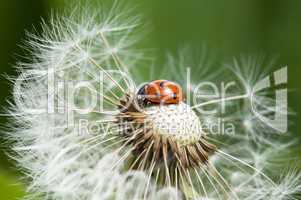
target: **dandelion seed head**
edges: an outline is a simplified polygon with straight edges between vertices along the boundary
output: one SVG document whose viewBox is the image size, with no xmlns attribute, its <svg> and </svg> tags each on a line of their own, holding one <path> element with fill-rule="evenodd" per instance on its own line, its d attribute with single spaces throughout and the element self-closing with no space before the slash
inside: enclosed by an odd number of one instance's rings
<svg viewBox="0 0 301 200">
<path fill-rule="evenodd" d="M 180 104 L 171 105 L 163 107 L 156 107 L 154 106 L 146 109 L 146 113 L 149 113 L 146 121 L 149 121 L 153 125 L 154 131 L 156 134 L 174 137 L 179 139 L 175 140 L 180 140 L 184 143 L 194 143 L 200 138 L 203 133 L 200 121 L 192 109 L 185 103 L 181 102 Z"/>
<path fill-rule="evenodd" d="M 11 130 L 8 135 L 12 150 L 11 157 L 15 160 L 29 182 L 28 191 L 28 199 L 72 199 L 102 200 L 113 199 L 120 200 L 135 199 L 159 200 L 184 199 L 252 199 L 267 199 L 271 194 L 274 199 L 289 199 L 295 193 L 300 191 L 300 173 L 289 173 L 276 183 L 264 174 L 267 171 L 271 173 L 269 159 L 275 156 L 275 146 L 280 151 L 289 147 L 271 140 L 266 134 L 275 131 L 258 119 L 250 109 L 238 110 L 242 115 L 237 114 L 243 128 L 238 130 L 232 138 L 228 136 L 212 136 L 201 129 L 204 122 L 214 126 L 218 120 L 217 115 L 206 115 L 197 111 L 196 106 L 187 100 L 171 105 L 156 106 L 152 105 L 141 110 L 137 109 L 135 102 L 130 100 L 136 98 L 135 87 L 131 85 L 131 81 L 124 78 L 146 81 L 137 68 L 142 60 L 149 59 L 143 50 L 135 48 L 135 44 L 142 38 L 132 33 L 138 31 L 141 21 L 130 8 L 121 6 L 118 1 L 114 1 L 112 7 L 97 10 L 91 7 L 77 8 L 63 16 L 52 16 L 49 24 L 42 22 L 43 33 L 39 35 L 30 34 L 27 44 L 31 57 L 28 62 L 17 63 L 21 74 L 16 81 L 13 93 L 14 101 L 9 112 L 12 118 Z M 162 77 L 177 81 L 184 87 L 185 72 L 182 67 L 191 66 L 200 70 L 192 72 L 192 79 L 185 92 L 192 93 L 197 86 L 197 80 L 215 77 L 222 72 L 218 69 L 211 74 L 209 68 L 215 65 L 206 59 L 207 55 L 206 50 L 194 63 L 190 58 L 191 50 L 184 48 L 175 58 L 170 53 L 167 57 L 166 72 L 156 75 L 148 80 L 158 79 Z M 243 95 L 233 94 L 250 101 L 250 92 L 260 71 L 251 67 L 259 64 L 252 59 L 241 60 L 235 62 L 234 77 L 242 81 Z M 87 81 L 95 88 L 91 93 L 85 91 L 77 92 L 72 101 L 65 101 L 65 84 L 70 85 Z M 258 95 L 252 97 L 262 104 L 268 104 L 263 108 L 256 108 L 256 113 L 265 114 L 274 104 L 273 99 Z M 96 98 L 105 110 L 94 109 L 86 115 L 76 111 L 92 102 L 91 96 Z M 60 87 L 53 93 L 49 93 L 49 74 L 59 79 Z M 250 142 L 244 132 L 249 132 L 261 142 L 254 144 L 254 140 Z M 54 99 L 54 107 L 49 107 L 49 97 Z M 100 83 L 99 74 L 103 76 L 104 83 Z M 213 98 L 217 108 L 220 102 Z M 142 129 L 141 124 L 147 124 L 146 129 Z M 251 71 L 245 74 L 244 67 Z M 231 101 L 228 105 L 237 105 Z M 91 129 L 98 131 L 90 133 Z"/>
<path fill-rule="evenodd" d="M 298 199 L 298 195 L 300 194 L 300 174 L 297 173 L 296 170 L 289 170 L 291 171 L 285 173 L 282 178 L 282 181 L 273 185 L 267 183 L 260 177 L 255 178 L 256 182 L 256 183 L 252 185 L 251 184 L 247 185 L 245 185 L 241 188 L 241 192 L 246 194 L 244 195 L 246 195 L 245 199 L 254 199 L 258 200 L 260 199 L 264 199 L 289 200 L 293 200 Z"/>
</svg>

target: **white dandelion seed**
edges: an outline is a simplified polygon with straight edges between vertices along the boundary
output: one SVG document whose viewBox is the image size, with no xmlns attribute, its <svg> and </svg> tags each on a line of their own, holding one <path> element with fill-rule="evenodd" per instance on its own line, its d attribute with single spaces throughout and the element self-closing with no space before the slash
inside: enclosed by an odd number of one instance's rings
<svg viewBox="0 0 301 200">
<path fill-rule="evenodd" d="M 181 199 L 200 199 L 204 200 L 223 199 L 265 199 L 269 194 L 271 199 L 293 199 L 295 193 L 300 192 L 299 173 L 294 171 L 278 181 L 271 178 L 274 172 L 269 164 L 269 158 L 273 155 L 275 146 L 270 145 L 268 133 L 275 131 L 263 121 L 267 128 L 261 133 L 261 142 L 257 143 L 250 139 L 246 133 L 249 129 L 255 135 L 261 130 L 253 123 L 257 118 L 251 108 L 236 108 L 240 101 L 251 101 L 254 96 L 250 95 L 253 85 L 241 75 L 239 68 L 234 69 L 238 78 L 242 81 L 245 90 L 240 94 L 234 92 L 229 96 L 220 96 L 195 104 L 183 98 L 184 94 L 191 93 L 197 86 L 197 80 L 191 80 L 183 94 L 179 85 L 175 86 L 173 82 L 160 80 L 158 85 L 152 86 L 148 84 L 136 90 L 135 77 L 140 77 L 136 68 L 141 60 L 148 58 L 141 49 L 136 50 L 132 47 L 142 38 L 134 34 L 142 24 L 139 17 L 115 0 L 110 8 L 102 7 L 101 11 L 88 7 L 77 9 L 63 17 L 53 17 L 50 21 L 50 25 L 43 24 L 43 34 L 30 36 L 28 43 L 32 57 L 27 63 L 19 63 L 20 77 L 16 80 L 13 93 L 15 102 L 9 112 L 12 117 L 12 127 L 8 137 L 13 151 L 11 155 L 28 179 L 28 199 L 84 199 L 91 200 L 158 199 L 162 200 Z M 235 135 L 219 135 L 213 136 L 203 129 L 203 122 L 209 121 L 213 125 L 218 115 L 203 115 L 198 108 L 214 105 L 220 108 L 223 102 L 236 109 L 236 113 L 223 113 L 223 120 L 243 122 L 241 127 L 235 131 Z M 179 54 L 178 60 L 169 54 L 167 66 L 173 66 L 172 71 L 177 73 L 162 74 L 154 79 L 164 78 L 183 84 L 183 71 L 179 70 L 186 61 L 185 53 L 190 54 L 187 49 Z M 196 65 L 199 69 L 212 63 L 203 62 L 202 58 L 186 65 Z M 264 113 L 269 107 L 256 108 L 257 112 Z M 156 95 L 140 98 L 144 93 Z M 267 99 L 259 99 L 255 99 L 266 103 Z M 288 147 L 283 145 L 279 151 Z"/>
</svg>

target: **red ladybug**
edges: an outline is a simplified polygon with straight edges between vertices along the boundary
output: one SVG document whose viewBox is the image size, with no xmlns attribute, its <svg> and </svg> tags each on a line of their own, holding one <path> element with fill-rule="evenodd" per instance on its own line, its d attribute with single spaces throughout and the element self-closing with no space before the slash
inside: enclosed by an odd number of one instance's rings
<svg viewBox="0 0 301 200">
<path fill-rule="evenodd" d="M 138 99 L 147 104 L 177 104 L 183 100 L 183 95 L 181 87 L 177 84 L 173 82 L 166 80 L 155 80 L 144 85 L 138 92 Z"/>
</svg>

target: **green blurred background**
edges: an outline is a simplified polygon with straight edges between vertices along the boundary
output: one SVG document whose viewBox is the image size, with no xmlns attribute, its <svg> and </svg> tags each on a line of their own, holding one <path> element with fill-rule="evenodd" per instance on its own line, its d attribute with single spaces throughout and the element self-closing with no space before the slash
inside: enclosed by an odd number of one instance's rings
<svg viewBox="0 0 301 200">
<path fill-rule="evenodd" d="M 184 0 L 126 0 L 135 7 L 138 2 L 142 3 L 140 10 L 153 25 L 152 32 L 148 37 L 150 47 L 158 48 L 158 57 L 167 50 L 174 50 L 186 43 L 192 44 L 197 47 L 206 44 L 208 48 L 217 49 L 224 58 L 246 54 L 265 53 L 272 56 L 278 56 L 278 63 L 282 65 L 288 65 L 289 75 L 289 106 L 298 114 L 301 110 L 301 95 L 300 91 L 301 85 L 301 0 L 295 0 Z M 16 74 L 13 64 L 16 60 L 16 55 L 22 55 L 22 50 L 19 46 L 24 38 L 25 30 L 33 31 L 33 25 L 40 31 L 39 24 L 41 18 L 47 18 L 52 10 L 60 9 L 71 3 L 75 3 L 79 1 L 47 0 L 1 0 L 0 7 L 0 74 L 7 74 L 11 76 Z M 19 198 L 24 195 L 24 188 L 19 179 L 20 177 L 12 162 L 0 150 L 0 200 L 10 200 Z M 2 75 L 0 86 L 0 103 L 3 109 L 7 106 L 6 101 L 9 97 L 11 90 L 11 84 Z M 299 115 L 289 117 L 294 122 L 289 129 L 296 137 L 301 139 L 301 123 Z M 7 123 L 7 117 L 0 117 L 0 124 Z M 5 144 L 0 134 L 1 149 L 6 149 Z M 97 0 L 87 0 L 89 4 Z"/>
</svg>

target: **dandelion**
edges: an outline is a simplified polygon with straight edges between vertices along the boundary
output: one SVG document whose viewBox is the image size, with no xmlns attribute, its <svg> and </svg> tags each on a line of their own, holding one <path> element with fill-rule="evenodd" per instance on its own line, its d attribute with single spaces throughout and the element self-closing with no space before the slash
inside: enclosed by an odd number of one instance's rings
<svg viewBox="0 0 301 200">
<path fill-rule="evenodd" d="M 134 47 L 141 37 L 137 35 L 142 29 L 143 23 L 133 10 L 115 0 L 111 7 L 102 7 L 101 11 L 87 6 L 80 9 L 76 9 L 64 16 L 53 17 L 48 24 L 43 22 L 43 33 L 39 35 L 30 34 L 26 49 L 30 49 L 31 59 L 25 63 L 19 63 L 20 75 L 16 80 L 13 93 L 14 99 L 10 112 L 12 123 L 8 138 L 11 143 L 11 157 L 16 160 L 30 184 L 28 188 L 28 199 L 114 199 L 118 200 L 131 199 L 193 199 L 197 200 L 230 199 L 297 199 L 296 195 L 300 192 L 300 175 L 297 169 L 278 179 L 276 175 L 280 166 L 284 166 L 286 161 L 279 162 L 276 166 L 272 158 L 287 150 L 292 142 L 281 144 L 281 127 L 273 123 L 273 113 L 280 113 L 281 120 L 285 114 L 285 101 L 275 103 L 268 93 L 258 94 L 256 83 L 270 74 L 257 73 L 252 65 L 248 65 L 248 60 L 235 61 L 231 65 L 232 71 L 227 68 L 211 75 L 209 74 L 212 63 L 206 60 L 204 50 L 199 60 L 192 62 L 190 49 L 186 48 L 175 57 L 169 53 L 165 67 L 168 73 L 158 73 L 150 74 L 151 78 L 141 80 L 139 65 L 149 58 L 148 52 Z M 242 85 L 234 88 L 224 85 L 223 90 L 228 92 L 218 96 L 205 89 L 209 82 L 200 86 L 199 81 L 209 81 L 206 77 L 218 80 L 235 79 Z M 201 74 L 193 71 L 189 81 L 184 88 L 185 65 L 201 70 Z M 233 134 L 211 134 L 214 128 L 222 126 L 231 128 Z M 248 66 L 251 73 L 245 74 L 244 68 Z M 208 107 L 211 111 L 221 109 L 225 112 L 208 112 Z M 188 98 L 197 94 L 204 98 Z M 223 124 L 215 126 L 218 121 Z"/>
</svg>

